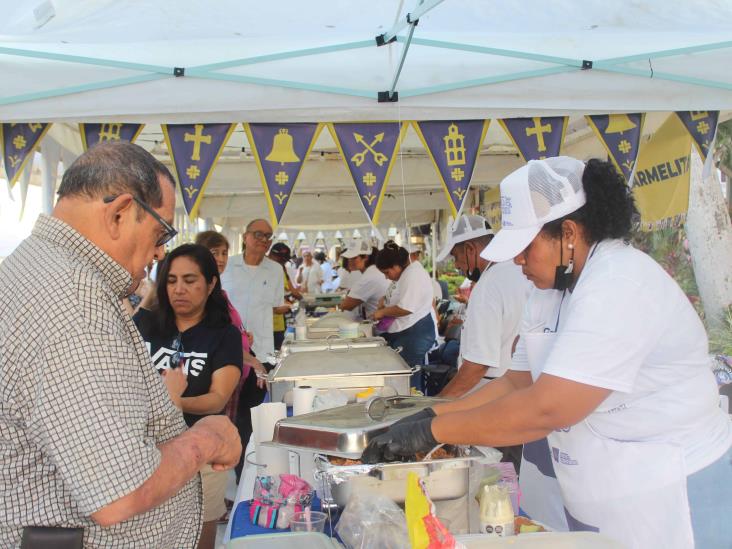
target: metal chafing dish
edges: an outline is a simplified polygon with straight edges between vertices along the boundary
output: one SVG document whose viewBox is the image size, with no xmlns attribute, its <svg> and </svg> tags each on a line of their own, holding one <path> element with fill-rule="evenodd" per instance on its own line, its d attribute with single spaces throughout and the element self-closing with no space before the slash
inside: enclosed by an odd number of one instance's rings
<svg viewBox="0 0 732 549">
<path fill-rule="evenodd" d="M 377 389 L 380 394 L 395 395 L 409 395 L 409 379 L 413 371 L 396 351 L 387 346 L 383 346 L 337 349 L 333 348 L 323 351 L 301 352 L 292 353 L 282 358 L 274 370 L 269 373 L 268 378 L 269 391 L 273 402 L 285 401 L 285 395 L 297 386 L 308 386 L 320 389 L 346 389 L 353 394 L 369 388 Z"/>
<path fill-rule="evenodd" d="M 307 339 L 322 339 L 332 337 L 339 337 L 341 326 L 352 324 L 355 322 L 359 324 L 358 330 L 359 338 L 365 335 L 369 337 L 373 334 L 373 321 L 361 321 L 355 320 L 348 312 L 333 312 L 326 315 L 309 323 L 307 330 Z"/>
<path fill-rule="evenodd" d="M 282 345 L 277 358 L 283 358 L 291 354 L 301 352 L 327 351 L 331 350 L 336 351 L 345 351 L 356 348 L 369 348 L 386 346 L 386 342 L 384 338 L 380 337 L 366 337 L 354 339 L 340 338 L 334 336 L 323 339 L 307 340 L 285 340 Z"/>
<path fill-rule="evenodd" d="M 468 493 L 469 467 L 476 463 L 494 463 L 500 461 L 501 453 L 495 450 L 470 447 L 457 447 L 453 458 L 397 463 L 339 465 L 330 461 L 329 455 L 358 460 L 371 439 L 383 432 L 394 422 L 441 400 L 436 398 L 400 396 L 379 400 L 386 403 L 384 414 L 369 415 L 369 408 L 373 402 L 351 404 L 337 408 L 280 420 L 275 427 L 273 443 L 291 449 L 319 452 L 315 457 L 315 477 L 321 484 L 321 492 L 326 505 L 344 507 L 352 491 L 376 490 L 401 504 L 404 500 L 407 475 L 411 472 L 418 474 L 425 482 L 430 497 L 435 501 L 458 498 Z"/>
</svg>

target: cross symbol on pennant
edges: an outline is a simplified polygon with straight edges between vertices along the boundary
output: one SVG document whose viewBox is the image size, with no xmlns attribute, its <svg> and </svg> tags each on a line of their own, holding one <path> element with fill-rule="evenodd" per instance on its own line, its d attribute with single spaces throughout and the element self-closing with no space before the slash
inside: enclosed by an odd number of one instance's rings
<svg viewBox="0 0 732 549">
<path fill-rule="evenodd" d="M 632 148 L 632 145 L 626 140 L 624 139 L 619 143 L 618 148 L 623 154 L 628 154 Z"/>
<path fill-rule="evenodd" d="M 186 171 L 186 175 L 191 179 L 196 179 L 201 173 L 197 165 L 193 164 L 194 165 L 189 166 Z"/>
<path fill-rule="evenodd" d="M 212 144 L 212 136 L 203 134 L 204 124 L 194 124 L 195 134 L 187 133 L 184 134 L 184 142 L 193 142 L 193 150 L 191 160 L 200 161 L 200 150 L 201 144 Z"/>
<path fill-rule="evenodd" d="M 25 147 L 27 143 L 25 139 L 22 135 L 17 135 L 13 140 L 12 142 L 16 149 L 20 150 L 24 148 Z"/>
<path fill-rule="evenodd" d="M 702 121 L 697 124 L 697 130 L 700 134 L 705 135 L 709 132 L 710 128 L 706 121 Z"/>
<path fill-rule="evenodd" d="M 367 172 L 362 178 L 363 183 L 367 186 L 373 186 L 376 182 L 377 179 L 372 172 Z"/>
<path fill-rule="evenodd" d="M 461 168 L 454 168 L 451 173 L 451 175 L 452 179 L 459 182 L 460 181 L 464 178 L 465 173 L 464 172 Z"/>
<path fill-rule="evenodd" d="M 284 186 L 289 180 L 289 177 L 285 171 L 280 171 L 276 174 L 275 179 L 275 180 L 280 186 Z"/>
<path fill-rule="evenodd" d="M 537 139 L 537 151 L 542 152 L 546 151 L 546 147 L 544 139 L 544 133 L 549 133 L 552 131 L 552 127 L 549 123 L 541 125 L 541 117 L 533 117 L 534 126 L 531 128 L 526 128 L 525 132 L 527 137 L 535 135 Z"/>
</svg>

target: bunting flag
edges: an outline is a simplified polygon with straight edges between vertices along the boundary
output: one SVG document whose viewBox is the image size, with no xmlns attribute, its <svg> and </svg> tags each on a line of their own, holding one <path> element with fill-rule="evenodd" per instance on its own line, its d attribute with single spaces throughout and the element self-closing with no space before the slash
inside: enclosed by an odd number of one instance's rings
<svg viewBox="0 0 732 549">
<path fill-rule="evenodd" d="M 486 191 L 483 196 L 484 210 L 484 216 L 488 221 L 494 232 L 497 232 L 501 227 L 501 202 L 500 187 L 495 187 Z"/>
<path fill-rule="evenodd" d="M 684 220 L 688 210 L 690 179 L 690 162 L 691 138 L 678 117 L 671 114 L 644 146 L 638 158 L 635 173 L 633 191 L 637 206 L 641 214 L 641 229 L 646 231 L 680 225 Z"/>
<path fill-rule="evenodd" d="M 329 123 L 329 130 L 350 172 L 363 207 L 373 226 L 378 223 L 381 206 L 387 183 L 402 140 L 409 123 L 387 122 L 378 122 L 374 123 Z"/>
<path fill-rule="evenodd" d="M 217 124 L 197 124 L 161 125 L 164 136 L 173 164 L 174 170 L 180 186 L 184 205 L 191 221 L 197 217 L 200 204 L 214 167 L 226 144 L 236 124 Z"/>
<path fill-rule="evenodd" d="M 427 151 L 438 173 L 451 208 L 452 216 L 456 219 L 462 209 L 470 184 L 475 166 L 490 120 L 465 120 L 463 121 L 442 121 L 412 122 L 413 126 Z"/>
<path fill-rule="evenodd" d="M 82 123 L 79 124 L 81 137 L 84 150 L 87 150 L 100 142 L 117 141 L 124 141 L 132 143 L 136 140 L 143 128 L 145 124 L 111 123 L 92 124 Z"/>
<path fill-rule="evenodd" d="M 2 142 L 3 158 L 7 180 L 10 188 L 16 183 L 29 159 L 31 159 L 33 151 L 50 128 L 50 123 L 5 123 L 0 126 L 0 142 Z"/>
<path fill-rule="evenodd" d="M 272 124 L 266 123 L 245 123 L 244 127 L 255 159 L 267 200 L 272 225 L 275 229 L 281 220 L 303 166 L 322 129 L 322 125 L 315 123 Z"/>
<path fill-rule="evenodd" d="M 502 119 L 500 123 L 525 161 L 550 157 L 559 156 L 564 138 L 569 117 L 564 117 L 542 117 L 524 118 Z"/>
<path fill-rule="evenodd" d="M 625 178 L 626 182 L 630 182 L 638 155 L 644 117 L 642 113 L 627 114 L 593 115 L 586 116 L 588 123 L 603 144 L 610 158 L 618 170 Z"/>
<path fill-rule="evenodd" d="M 714 141 L 717 125 L 719 115 L 719 111 L 681 111 L 675 113 L 679 118 L 690 135 L 701 157 L 704 163 L 707 157 L 708 152 Z"/>
</svg>

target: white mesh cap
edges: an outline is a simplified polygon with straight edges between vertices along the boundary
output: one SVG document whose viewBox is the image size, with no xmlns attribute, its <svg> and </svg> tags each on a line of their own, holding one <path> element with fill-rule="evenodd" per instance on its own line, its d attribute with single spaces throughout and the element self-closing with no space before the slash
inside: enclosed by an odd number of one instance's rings
<svg viewBox="0 0 732 549">
<path fill-rule="evenodd" d="M 487 235 L 493 235 L 494 233 L 486 219 L 480 216 L 474 215 L 462 215 L 455 221 L 448 226 L 448 234 L 447 241 L 437 257 L 437 261 L 444 261 L 450 254 L 455 245 L 476 238 Z"/>
<path fill-rule="evenodd" d="M 532 160 L 503 179 L 500 185 L 502 218 L 502 228 L 483 251 L 480 256 L 488 260 L 498 262 L 514 258 L 526 248 L 540 231 L 544 224 L 565 216 L 577 210 L 585 204 L 586 198 L 582 184 L 582 176 L 585 166 L 582 161 L 569 157 L 561 156 L 538 160 Z"/>
<path fill-rule="evenodd" d="M 356 257 L 360 255 L 371 255 L 372 251 L 371 244 L 365 240 L 361 239 L 356 239 L 348 243 L 345 251 L 340 256 L 348 259 Z"/>
</svg>

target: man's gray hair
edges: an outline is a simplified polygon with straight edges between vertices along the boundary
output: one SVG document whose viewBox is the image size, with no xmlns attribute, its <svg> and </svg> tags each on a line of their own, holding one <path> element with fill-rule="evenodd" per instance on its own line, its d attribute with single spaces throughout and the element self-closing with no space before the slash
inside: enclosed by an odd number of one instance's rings
<svg viewBox="0 0 732 549">
<path fill-rule="evenodd" d="M 78 196 L 90 198 L 100 198 L 127 193 L 131 194 L 154 208 L 162 206 L 162 193 L 159 182 L 159 176 L 175 185 L 175 181 L 168 168 L 140 146 L 125 142 L 103 142 L 91 148 L 75 160 L 65 172 L 58 190 L 59 198 Z"/>
</svg>

